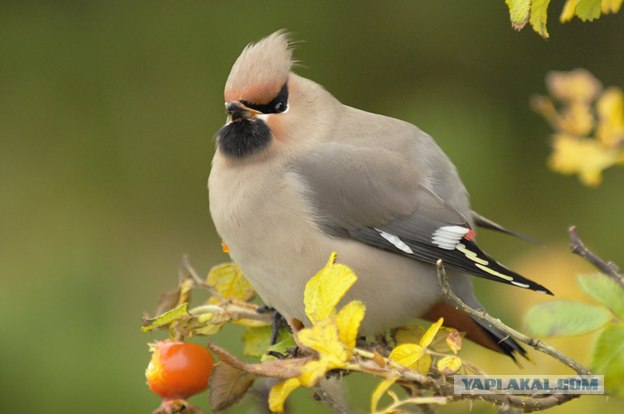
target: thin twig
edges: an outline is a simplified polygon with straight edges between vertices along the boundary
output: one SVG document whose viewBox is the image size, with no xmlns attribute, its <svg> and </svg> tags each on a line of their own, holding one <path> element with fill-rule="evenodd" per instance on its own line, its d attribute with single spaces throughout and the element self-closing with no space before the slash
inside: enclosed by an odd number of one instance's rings
<svg viewBox="0 0 624 414">
<path fill-rule="evenodd" d="M 576 226 L 570 226 L 569 231 L 570 239 L 572 244 L 571 249 L 573 253 L 581 256 L 608 276 L 624 287 L 624 275 L 618 266 L 614 262 L 610 261 L 607 262 L 595 254 L 586 247 L 580 238 L 577 231 Z"/>
<path fill-rule="evenodd" d="M 489 324 L 517 340 L 524 343 L 537 350 L 550 356 L 576 371 L 580 375 L 588 375 L 592 372 L 573 359 L 565 355 L 551 346 L 546 344 L 540 340 L 527 336 L 507 326 L 498 319 L 491 316 L 483 310 L 475 310 L 467 305 L 451 290 L 442 260 L 438 260 L 436 264 L 438 277 L 442 290 L 442 295 L 451 302 L 456 308 L 461 310 L 473 317 Z"/>
<path fill-rule="evenodd" d="M 350 411 L 340 403 L 336 401 L 324 387 L 318 384 L 315 388 L 314 398 L 318 401 L 326 405 L 332 409 L 339 414 L 351 414 L 351 411 Z"/>
</svg>

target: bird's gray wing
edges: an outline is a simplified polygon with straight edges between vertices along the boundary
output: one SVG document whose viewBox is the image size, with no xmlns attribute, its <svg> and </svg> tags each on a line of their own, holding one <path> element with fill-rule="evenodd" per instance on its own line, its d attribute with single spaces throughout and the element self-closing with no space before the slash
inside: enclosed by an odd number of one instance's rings
<svg viewBox="0 0 624 414">
<path fill-rule="evenodd" d="M 480 214 L 473 210 L 471 214 L 474 223 L 479 227 L 507 234 L 521 239 L 534 244 L 539 244 L 536 240 L 506 228 L 490 219 Z"/>
<path fill-rule="evenodd" d="M 546 288 L 508 269 L 487 255 L 471 240 L 475 234 L 466 218 L 423 184 L 427 181 L 426 173 L 411 162 L 408 154 L 399 154 L 381 149 L 329 143 L 293 162 L 291 172 L 308 204 L 314 221 L 325 232 L 335 237 L 351 238 L 378 248 L 430 263 L 442 259 L 447 267 L 496 281 L 541 292 L 550 293 Z"/>
</svg>

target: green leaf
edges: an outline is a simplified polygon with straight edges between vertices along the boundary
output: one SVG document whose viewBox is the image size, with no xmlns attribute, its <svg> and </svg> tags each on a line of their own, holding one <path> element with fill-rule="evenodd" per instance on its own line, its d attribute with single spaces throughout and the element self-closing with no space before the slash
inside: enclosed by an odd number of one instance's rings
<svg viewBox="0 0 624 414">
<path fill-rule="evenodd" d="M 288 351 L 291 351 L 297 347 L 295 340 L 291 332 L 287 328 L 280 331 L 278 338 L 278 342 L 268 348 L 261 358 L 262 363 L 263 361 L 275 359 L 277 358 L 268 354 L 269 350 L 283 355 L 286 355 Z"/>
<path fill-rule="evenodd" d="M 509 9 L 512 26 L 515 30 L 521 30 L 525 26 L 528 21 L 529 17 L 529 13 L 531 0 L 506 0 L 506 3 Z"/>
<path fill-rule="evenodd" d="M 141 327 L 142 332 L 147 332 L 159 327 L 167 325 L 188 315 L 187 308 L 188 310 L 188 303 L 183 303 L 178 306 L 161 314 L 154 318 L 144 318 L 142 329 Z"/>
<path fill-rule="evenodd" d="M 530 23 L 535 32 L 539 34 L 544 38 L 549 38 L 549 34 L 547 30 L 547 11 L 550 1 L 551 0 L 533 0 L 531 3 L 530 19 Z"/>
<path fill-rule="evenodd" d="M 607 307 L 616 315 L 622 319 L 624 319 L 624 288 L 611 278 L 603 274 L 597 274 L 593 275 L 578 276 L 577 280 L 583 291 L 593 299 Z"/>
<path fill-rule="evenodd" d="M 601 11 L 601 0 L 579 0 L 575 10 L 577 16 L 583 21 L 592 21 L 600 17 Z"/>
<path fill-rule="evenodd" d="M 595 344 L 592 361 L 592 371 L 597 374 L 603 374 L 605 377 L 605 386 L 608 392 L 613 396 L 624 397 L 624 324 L 609 325 L 600 335 Z"/>
<path fill-rule="evenodd" d="M 561 300 L 556 300 L 535 305 L 528 312 L 525 318 L 525 322 L 530 334 L 543 337 L 556 336 L 576 335 L 586 333 L 599 328 L 611 320 L 613 315 L 604 307 L 591 305 L 581 302 Z"/>
</svg>

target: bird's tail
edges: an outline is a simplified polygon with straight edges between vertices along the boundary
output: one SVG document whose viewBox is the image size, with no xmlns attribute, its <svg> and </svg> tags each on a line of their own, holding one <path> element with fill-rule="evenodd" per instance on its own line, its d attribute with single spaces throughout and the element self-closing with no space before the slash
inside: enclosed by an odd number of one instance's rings
<svg viewBox="0 0 624 414">
<path fill-rule="evenodd" d="M 486 323 L 475 320 L 465 313 L 444 302 L 437 302 L 422 318 L 428 320 L 435 321 L 441 317 L 444 317 L 444 326 L 454 328 L 461 332 L 465 333 L 467 338 L 476 343 L 487 348 L 504 354 L 516 361 L 517 354 L 529 360 L 526 350 L 519 343 L 496 328 Z"/>
</svg>

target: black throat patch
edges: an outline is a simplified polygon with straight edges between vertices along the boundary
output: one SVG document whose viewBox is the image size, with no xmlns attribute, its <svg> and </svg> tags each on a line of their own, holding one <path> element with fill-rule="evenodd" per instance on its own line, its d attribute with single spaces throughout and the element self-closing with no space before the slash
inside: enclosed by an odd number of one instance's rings
<svg viewBox="0 0 624 414">
<path fill-rule="evenodd" d="M 218 149 L 223 152 L 226 156 L 237 158 L 241 158 L 252 154 L 262 149 L 267 147 L 271 140 L 271 131 L 265 122 L 257 118 L 255 119 L 241 119 L 230 123 L 221 128 L 217 133 Z"/>
</svg>

